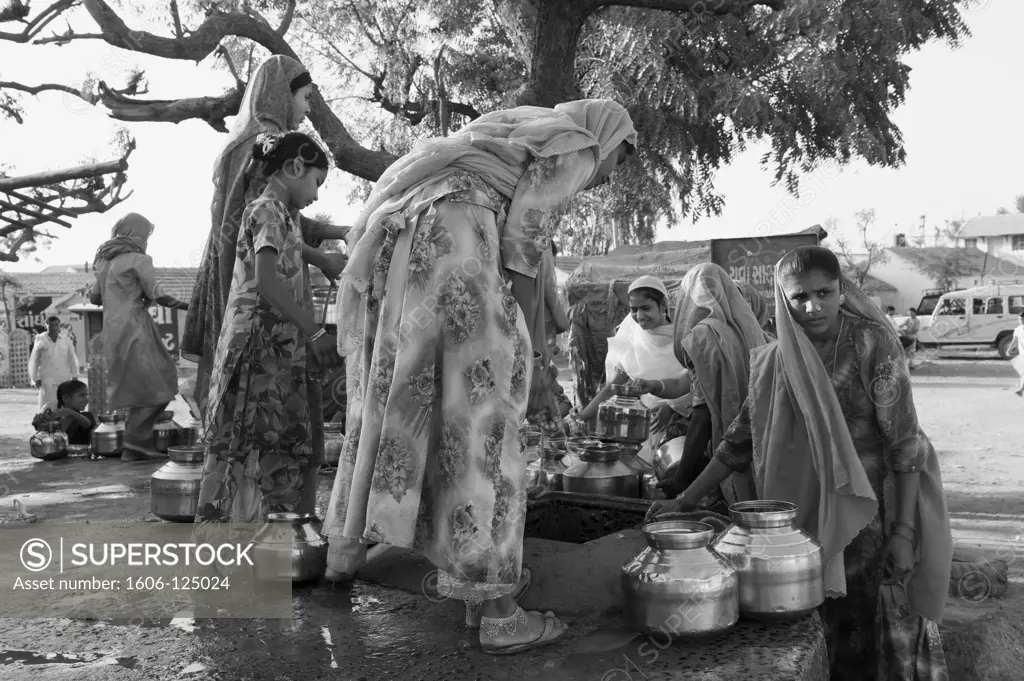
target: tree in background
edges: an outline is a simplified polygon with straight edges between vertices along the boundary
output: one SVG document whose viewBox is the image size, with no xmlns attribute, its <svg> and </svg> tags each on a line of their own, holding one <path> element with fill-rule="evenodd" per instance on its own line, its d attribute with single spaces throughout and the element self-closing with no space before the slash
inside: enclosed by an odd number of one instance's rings
<svg viewBox="0 0 1024 681">
<path fill-rule="evenodd" d="M 1017 196 L 1015 200 L 1016 210 L 1020 213 L 1024 213 L 1024 194 Z"/>
<path fill-rule="evenodd" d="M 957 237 L 965 221 L 959 219 L 945 220 L 945 227 L 936 229 L 938 235 L 954 246 L 930 249 L 927 258 L 922 259 L 917 265 L 918 270 L 933 280 L 938 288 L 945 290 L 950 290 L 954 288 L 960 278 L 972 275 L 974 271 L 968 249 L 959 246 Z"/>
<path fill-rule="evenodd" d="M 868 231 L 876 220 L 876 212 L 874 208 L 857 210 L 854 214 L 857 239 L 852 243 L 839 232 L 839 220 L 832 216 L 825 221 L 824 226 L 827 232 L 834 237 L 837 251 L 848 275 L 859 287 L 863 288 L 871 269 L 888 261 L 889 255 L 885 244 L 868 238 Z"/>
<path fill-rule="evenodd" d="M 230 73 L 234 85 L 225 93 L 172 100 L 147 99 L 144 75 L 128 70 L 116 85 L 90 76 L 80 85 L 3 83 L 0 89 L 8 116 L 20 93 L 55 91 L 103 107 L 117 120 L 171 122 L 200 118 L 221 132 L 237 109 L 254 62 L 272 52 L 297 57 L 309 66 L 319 86 L 309 119 L 342 170 L 372 182 L 419 138 L 452 132 L 481 113 L 518 104 L 549 106 L 578 97 L 610 97 L 629 106 L 642 142 L 636 160 L 620 171 L 612 185 L 578 203 L 570 221 L 566 250 L 579 252 L 605 239 L 612 228 L 623 243 L 652 241 L 658 220 L 677 221 L 688 214 L 718 215 L 724 201 L 713 185 L 714 173 L 754 140 L 771 142 L 761 162 L 772 169 L 776 181 L 795 193 L 799 177 L 827 159 L 845 163 L 857 156 L 876 166 L 898 167 L 906 160 L 901 133 L 890 116 L 905 99 L 910 82 L 906 56 L 936 38 L 955 45 L 969 33 L 960 12 L 975 0 L 891 0 L 887 2 L 771 0 L 174 0 L 165 3 L 116 3 L 103 0 L 54 0 L 39 10 L 19 0 L 13 32 L 0 34 L 0 39 L 21 43 L 65 45 L 78 40 L 100 40 L 118 49 L 168 59 L 215 62 Z"/>
</svg>

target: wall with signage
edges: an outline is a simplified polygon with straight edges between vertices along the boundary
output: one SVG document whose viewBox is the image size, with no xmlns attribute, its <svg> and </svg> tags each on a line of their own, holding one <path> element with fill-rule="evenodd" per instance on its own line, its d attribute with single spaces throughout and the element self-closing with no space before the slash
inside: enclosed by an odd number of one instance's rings
<svg viewBox="0 0 1024 681">
<path fill-rule="evenodd" d="M 720 265 L 734 280 L 747 282 L 754 286 L 767 300 L 772 315 L 774 315 L 774 303 L 775 267 L 778 261 L 788 252 L 800 246 L 819 245 L 818 235 L 814 233 L 805 233 L 792 235 L 713 240 L 711 245 L 713 262 Z"/>
</svg>

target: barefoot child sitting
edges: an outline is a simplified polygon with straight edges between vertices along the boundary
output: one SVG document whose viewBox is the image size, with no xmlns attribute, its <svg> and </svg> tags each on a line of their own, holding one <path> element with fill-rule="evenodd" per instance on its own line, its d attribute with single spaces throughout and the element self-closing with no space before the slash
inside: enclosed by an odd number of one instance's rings
<svg viewBox="0 0 1024 681">
<path fill-rule="evenodd" d="M 57 422 L 60 430 L 67 434 L 69 445 L 90 445 L 92 431 L 97 427 L 97 420 L 91 412 L 85 411 L 89 397 L 88 388 L 86 384 L 78 380 L 70 380 L 60 384 L 57 388 L 57 408 L 52 411 L 48 409 L 33 420 L 33 424 L 37 429 L 41 429 L 43 423 Z"/>
</svg>

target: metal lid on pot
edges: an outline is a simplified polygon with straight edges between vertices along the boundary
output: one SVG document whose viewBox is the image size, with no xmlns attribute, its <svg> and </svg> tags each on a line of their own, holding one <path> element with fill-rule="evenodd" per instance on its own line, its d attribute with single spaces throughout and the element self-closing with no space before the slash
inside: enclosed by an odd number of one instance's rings
<svg viewBox="0 0 1024 681">
<path fill-rule="evenodd" d="M 616 396 L 635 398 L 640 398 L 643 394 L 642 390 L 639 387 L 626 384 L 613 385 L 613 391 Z"/>
<path fill-rule="evenodd" d="M 580 459 L 587 462 L 613 462 L 618 461 L 621 455 L 621 449 L 618 444 L 606 443 L 598 441 L 594 441 L 581 447 L 579 454 Z"/>
<path fill-rule="evenodd" d="M 784 527 L 789 525 L 795 520 L 797 513 L 797 506 L 791 502 L 767 500 L 756 500 L 752 501 L 739 502 L 730 506 L 730 516 L 736 524 L 749 528 L 765 528 Z"/>
</svg>

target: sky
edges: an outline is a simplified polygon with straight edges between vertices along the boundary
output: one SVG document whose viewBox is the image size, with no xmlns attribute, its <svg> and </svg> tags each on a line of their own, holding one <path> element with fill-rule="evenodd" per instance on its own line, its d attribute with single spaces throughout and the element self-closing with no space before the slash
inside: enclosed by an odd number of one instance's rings
<svg viewBox="0 0 1024 681">
<path fill-rule="evenodd" d="M 835 217 L 844 236 L 854 238 L 854 211 L 873 207 L 878 217 L 869 238 L 891 243 L 895 234 L 920 235 L 921 214 L 926 216 L 928 237 L 947 220 L 995 213 L 1000 206 L 1013 210 L 1015 196 L 1024 193 L 1024 137 L 1019 126 L 1024 105 L 1019 73 L 1024 61 L 1024 42 L 1019 40 L 1019 27 L 1024 24 L 1024 3 L 1019 0 L 981 0 L 965 17 L 973 35 L 958 48 L 934 42 L 908 58 L 912 83 L 906 102 L 893 117 L 903 132 L 908 161 L 900 169 L 880 169 L 856 162 L 844 168 L 826 168 L 804 178 L 799 203 L 758 162 L 768 145 L 754 144 L 716 175 L 716 186 L 726 199 L 722 216 L 684 220 L 658 229 L 657 240 L 695 240 L 793 232 Z M 22 125 L 0 119 L 0 159 L 20 174 L 76 166 L 85 156 L 108 161 L 117 155 L 106 146 L 118 127 L 127 127 L 139 145 L 130 158 L 128 187 L 134 195 L 106 214 L 80 217 L 70 230 L 55 225 L 49 229 L 58 237 L 51 247 L 17 263 L 4 263 L 6 271 L 37 271 L 46 266 L 89 263 L 117 217 L 131 210 L 143 213 L 157 226 L 148 250 L 158 267 L 198 267 L 209 231 L 212 166 L 225 137 L 203 122 L 122 124 L 107 117 L 103 111 L 67 94 L 44 93 L 22 99 L 27 121 Z M 0 42 L 0 79 L 32 84 L 54 82 L 77 86 L 91 69 L 113 85 L 121 84 L 130 67 L 139 66 L 147 73 L 151 99 L 219 94 L 230 85 L 230 77 L 206 61 L 197 64 L 159 59 L 118 50 L 96 40 L 63 46 L 24 46 Z M 329 213 L 337 224 L 350 224 L 360 209 L 346 200 L 353 181 L 335 168 L 307 214 Z"/>
</svg>

